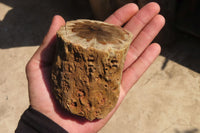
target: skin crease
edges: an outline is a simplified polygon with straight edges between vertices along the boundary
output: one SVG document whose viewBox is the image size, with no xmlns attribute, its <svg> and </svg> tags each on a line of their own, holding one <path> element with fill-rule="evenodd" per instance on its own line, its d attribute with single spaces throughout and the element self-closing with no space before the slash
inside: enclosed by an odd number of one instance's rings
<svg viewBox="0 0 200 133">
<path fill-rule="evenodd" d="M 118 102 L 116 106 L 109 114 L 106 118 L 100 120 L 96 120 L 91 122 L 79 117 L 75 116 L 63 111 L 56 103 L 53 98 L 50 91 L 50 77 L 51 69 L 55 47 L 56 31 L 63 25 L 65 25 L 65 20 L 60 16 L 56 15 L 53 19 L 49 31 L 45 37 L 41 45 L 32 57 L 28 63 L 26 67 L 26 71 L 28 82 L 30 105 L 36 110 L 40 112 L 48 117 L 66 130 L 71 133 L 80 133 L 78 132 L 87 133 L 93 133 L 98 131 L 105 125 L 115 112 L 126 95 L 130 89 L 153 62 L 159 54 L 161 49 L 158 43 L 151 43 L 152 41 L 162 28 L 164 26 L 165 20 L 163 16 L 159 15 L 160 8 L 157 3 L 149 3 L 141 9 L 139 11 L 137 5 L 131 3 L 126 5 L 119 9 L 106 19 L 105 22 L 113 24 L 120 26 L 125 25 L 122 27 L 134 34 L 134 38 L 127 55 L 124 67 L 121 84 L 120 90 L 120 94 Z"/>
</svg>

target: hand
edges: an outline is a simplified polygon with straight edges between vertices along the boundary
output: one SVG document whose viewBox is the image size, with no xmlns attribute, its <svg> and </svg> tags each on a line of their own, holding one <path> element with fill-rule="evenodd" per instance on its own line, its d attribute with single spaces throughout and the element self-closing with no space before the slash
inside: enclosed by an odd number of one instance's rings
<svg viewBox="0 0 200 133">
<path fill-rule="evenodd" d="M 120 94 L 118 102 L 115 108 L 110 112 L 106 118 L 99 120 L 93 121 L 91 122 L 77 116 L 75 116 L 63 111 L 56 103 L 52 97 L 50 90 L 50 76 L 54 53 L 55 46 L 56 32 L 61 26 L 66 24 L 63 18 L 59 16 L 55 16 L 50 27 L 49 31 L 44 39 L 43 43 L 41 45 L 30 60 L 26 67 L 26 71 L 28 82 L 30 103 L 33 108 L 38 111 L 45 115 L 51 119 L 70 133 L 85 132 L 89 133 L 96 132 L 102 128 L 107 122 L 111 117 L 117 109 L 124 98 L 130 89 L 155 59 L 159 54 L 161 49 L 159 45 L 155 43 L 150 44 L 155 37 L 162 28 L 165 22 L 164 18 L 160 15 L 158 15 L 160 8 L 158 4 L 154 3 L 150 3 L 145 6 L 140 10 L 138 12 L 138 8 L 135 4 L 131 3 L 126 5 L 119 9 L 113 14 L 105 20 L 106 22 L 120 26 L 124 25 L 123 28 L 133 33 L 134 39 L 129 49 L 126 59 L 124 67 L 120 89 Z"/>
</svg>

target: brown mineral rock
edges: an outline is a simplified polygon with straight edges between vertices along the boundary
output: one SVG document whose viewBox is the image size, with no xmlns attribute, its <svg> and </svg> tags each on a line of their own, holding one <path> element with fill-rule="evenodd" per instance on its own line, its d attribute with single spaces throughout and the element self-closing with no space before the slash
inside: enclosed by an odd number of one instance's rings
<svg viewBox="0 0 200 133">
<path fill-rule="evenodd" d="M 118 100 L 120 89 L 120 85 L 124 62 L 127 51 L 132 40 L 132 34 L 119 27 L 113 25 L 98 21 L 88 20 L 76 20 L 67 22 L 65 26 L 61 27 L 57 34 L 57 50 L 54 64 L 52 70 L 52 74 L 51 74 L 53 86 L 52 89 L 54 94 L 56 98 L 63 108 L 67 109 L 70 112 L 77 115 L 82 116 L 91 121 L 97 119 L 104 118 L 115 106 Z"/>
</svg>

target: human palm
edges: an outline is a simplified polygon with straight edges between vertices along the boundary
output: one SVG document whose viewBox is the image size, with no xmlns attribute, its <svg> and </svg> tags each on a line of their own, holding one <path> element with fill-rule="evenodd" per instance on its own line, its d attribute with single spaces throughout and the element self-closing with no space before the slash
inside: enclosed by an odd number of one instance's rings
<svg viewBox="0 0 200 133">
<path fill-rule="evenodd" d="M 106 118 L 100 120 L 96 120 L 91 122 L 62 110 L 59 105 L 55 102 L 50 89 L 50 74 L 54 56 L 55 48 L 56 32 L 65 22 L 63 18 L 59 16 L 55 16 L 52 21 L 49 31 L 43 41 L 41 45 L 30 60 L 26 68 L 26 72 L 28 81 L 29 93 L 30 105 L 36 110 L 40 112 L 48 117 L 66 130 L 71 133 L 81 132 L 85 132 L 89 133 L 92 132 L 96 132 L 102 128 L 107 122 L 115 112 L 127 93 L 134 84 L 160 53 L 160 47 L 157 43 L 150 44 L 155 37 L 162 28 L 164 24 L 164 18 L 160 15 L 158 15 L 160 8 L 156 3 L 150 3 L 138 11 L 138 7 L 132 3 L 126 5 L 118 10 L 108 18 L 105 20 L 106 22 L 120 26 L 125 25 L 122 27 L 133 33 L 134 37 L 132 44 L 130 46 L 126 59 L 124 67 L 120 89 L 120 94 L 118 102 L 115 108 L 110 112 Z"/>
</svg>

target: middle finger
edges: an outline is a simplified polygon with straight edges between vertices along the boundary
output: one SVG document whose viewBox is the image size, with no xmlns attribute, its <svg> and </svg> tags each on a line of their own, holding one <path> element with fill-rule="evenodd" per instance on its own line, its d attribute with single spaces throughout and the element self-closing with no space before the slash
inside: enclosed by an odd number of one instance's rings
<svg viewBox="0 0 200 133">
<path fill-rule="evenodd" d="M 140 10 L 137 14 L 133 16 L 129 22 L 124 26 L 125 29 L 131 32 L 132 32 L 134 38 L 136 37 L 143 28 L 155 15 L 159 13 L 160 9 L 160 7 L 157 3 L 153 2 L 152 2 L 148 4 L 142 8 Z"/>
</svg>

